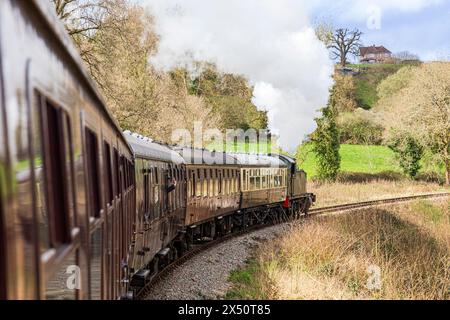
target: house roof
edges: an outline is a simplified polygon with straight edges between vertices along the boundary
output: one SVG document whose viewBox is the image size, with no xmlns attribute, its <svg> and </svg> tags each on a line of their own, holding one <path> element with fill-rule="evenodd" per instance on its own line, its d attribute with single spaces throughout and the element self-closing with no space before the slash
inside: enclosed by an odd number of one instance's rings
<svg viewBox="0 0 450 320">
<path fill-rule="evenodd" d="M 366 47 L 360 47 L 360 56 L 364 56 L 368 54 L 374 54 L 393 53 L 387 49 L 383 46 L 378 46 L 372 45 L 374 46 Z"/>
</svg>

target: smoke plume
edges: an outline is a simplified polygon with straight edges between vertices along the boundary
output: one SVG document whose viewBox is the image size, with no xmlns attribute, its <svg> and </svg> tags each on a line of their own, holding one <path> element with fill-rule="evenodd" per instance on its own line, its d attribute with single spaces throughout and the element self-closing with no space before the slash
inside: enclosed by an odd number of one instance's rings
<svg viewBox="0 0 450 320">
<path fill-rule="evenodd" d="M 333 65 L 326 48 L 316 37 L 310 22 L 308 1 L 290 0 L 217 0 L 213 1 L 197 0 L 145 0 L 155 17 L 157 32 L 161 38 L 158 54 L 150 60 L 152 64 L 164 70 L 168 70 L 180 66 L 188 66 L 194 61 L 206 61 L 215 63 L 221 71 L 245 75 L 254 87 L 254 102 L 260 110 L 268 110 L 270 130 L 280 136 L 279 143 L 283 147 L 291 151 L 302 141 L 306 134 L 311 133 L 315 127 L 314 119 L 318 114 L 317 110 L 326 105 L 332 80 Z"/>
</svg>

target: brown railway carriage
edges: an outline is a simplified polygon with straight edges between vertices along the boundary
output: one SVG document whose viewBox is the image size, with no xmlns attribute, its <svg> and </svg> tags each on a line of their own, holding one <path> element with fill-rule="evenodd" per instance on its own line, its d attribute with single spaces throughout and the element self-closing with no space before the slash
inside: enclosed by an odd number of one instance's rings
<svg viewBox="0 0 450 320">
<path fill-rule="evenodd" d="M 123 291 L 121 284 L 128 276 L 121 266 L 128 258 L 133 225 L 134 207 L 133 155 L 130 148 L 83 68 L 75 48 L 50 6 L 44 1 L 31 1 L 1 0 L 0 8 L 0 230 L 0 298 L 13 299 L 80 299 L 119 298 Z"/>
<path fill-rule="evenodd" d="M 280 203 L 286 200 L 287 194 L 287 164 L 276 157 L 266 155 L 246 154 L 230 154 L 235 157 L 240 164 L 240 183 L 242 195 L 240 209 L 245 209 L 262 206 L 274 203 Z"/>
<path fill-rule="evenodd" d="M 131 274 L 131 286 L 140 288 L 166 264 L 174 259 L 178 253 L 175 240 L 179 235 L 184 224 L 186 203 L 186 178 L 183 158 L 179 154 L 168 147 L 151 141 L 150 139 L 137 134 L 125 132 L 125 136 L 134 151 L 135 160 L 136 203 L 135 234 L 133 241 L 133 252 L 129 266 Z"/>
<path fill-rule="evenodd" d="M 176 149 L 183 157 L 186 164 L 187 178 L 187 209 L 185 223 L 188 227 L 225 215 L 234 211 L 238 210 L 240 197 L 239 174 L 239 167 L 235 158 L 228 155 L 222 152 L 217 152 L 200 149 L 182 148 L 184 149 Z"/>
</svg>

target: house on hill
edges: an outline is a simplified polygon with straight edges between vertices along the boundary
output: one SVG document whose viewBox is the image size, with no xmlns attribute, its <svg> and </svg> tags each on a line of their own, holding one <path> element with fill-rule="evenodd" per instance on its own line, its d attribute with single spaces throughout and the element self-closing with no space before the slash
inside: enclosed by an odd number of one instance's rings
<svg viewBox="0 0 450 320">
<path fill-rule="evenodd" d="M 372 64 L 377 63 L 382 63 L 386 61 L 387 60 L 392 58 L 392 52 L 387 49 L 383 46 L 378 46 L 372 45 L 374 46 L 364 47 L 360 47 L 359 52 L 359 57 L 360 63 Z"/>
</svg>

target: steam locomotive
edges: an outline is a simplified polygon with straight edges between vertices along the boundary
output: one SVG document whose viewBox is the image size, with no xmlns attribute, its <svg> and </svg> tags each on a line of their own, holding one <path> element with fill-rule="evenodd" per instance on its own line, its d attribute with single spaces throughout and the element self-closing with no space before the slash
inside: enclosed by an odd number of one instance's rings
<svg viewBox="0 0 450 320">
<path fill-rule="evenodd" d="M 2 0 L 0 6 L 0 299 L 130 299 L 164 267 L 191 249 L 196 243 L 213 239 L 258 224 L 263 224 L 307 213 L 316 197 L 306 191 L 306 172 L 296 170 L 296 161 L 288 156 L 227 153 L 164 145 L 135 133 L 122 131 L 110 113 L 83 65 L 79 56 L 64 28 L 46 1 L 32 0 L 28 1 Z"/>
</svg>

